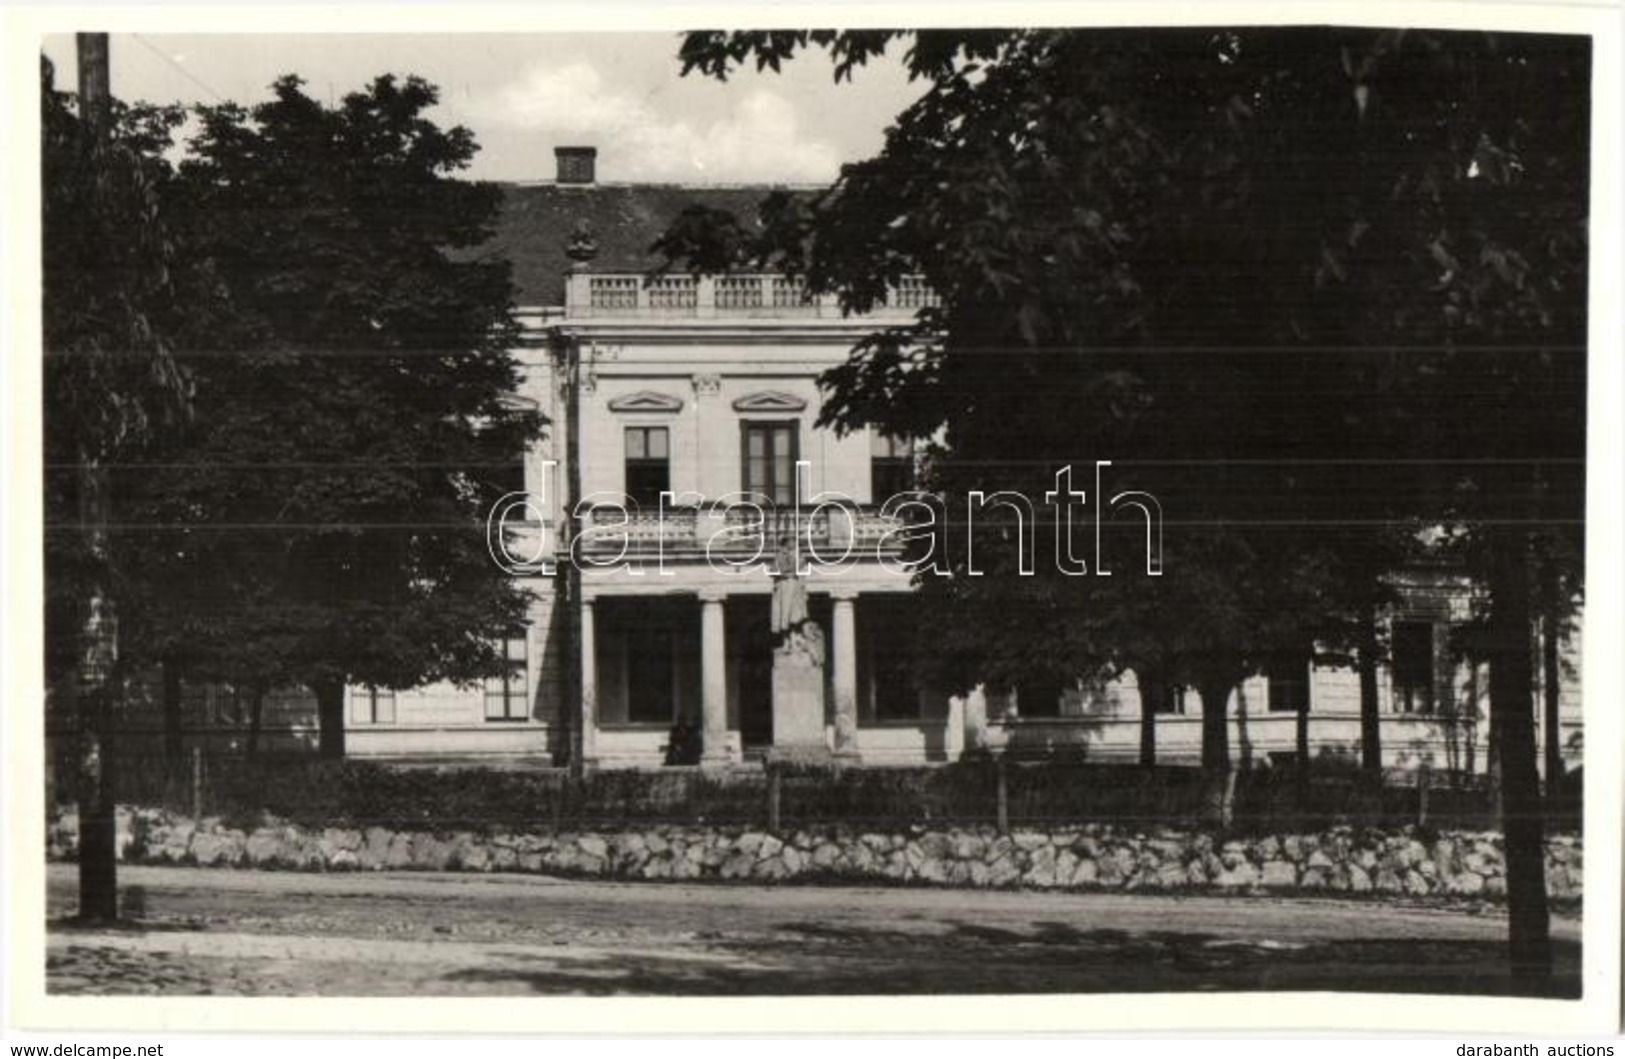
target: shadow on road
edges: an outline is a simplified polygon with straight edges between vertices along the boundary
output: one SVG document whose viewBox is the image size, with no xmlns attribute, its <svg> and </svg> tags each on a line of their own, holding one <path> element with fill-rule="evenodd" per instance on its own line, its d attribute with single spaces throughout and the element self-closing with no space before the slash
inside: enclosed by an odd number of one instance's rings
<svg viewBox="0 0 1625 1059">
<path fill-rule="evenodd" d="M 720 960 L 633 955 L 546 958 L 544 966 L 462 970 L 446 976 L 446 982 L 523 984 L 539 994 L 780 995 L 1070 993 L 1193 991 L 1323 991 L 1495 995 L 1530 995 L 1496 970 L 1504 958 L 1504 945 L 1488 942 L 1432 941 L 1395 937 L 1312 943 L 1236 940 L 1199 932 L 1080 930 L 1061 922 L 1037 921 L 1030 932 L 955 921 L 946 932 L 928 933 L 799 922 L 783 923 L 773 938 L 713 941 L 708 947 Z M 1558 974 L 1538 996 L 1578 998 L 1579 945 L 1558 942 Z"/>
</svg>

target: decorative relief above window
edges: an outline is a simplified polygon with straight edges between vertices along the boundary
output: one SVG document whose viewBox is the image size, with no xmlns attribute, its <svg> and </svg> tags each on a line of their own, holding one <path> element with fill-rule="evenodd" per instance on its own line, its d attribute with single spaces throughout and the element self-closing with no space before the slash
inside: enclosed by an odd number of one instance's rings
<svg viewBox="0 0 1625 1059">
<path fill-rule="evenodd" d="M 751 413 L 798 412 L 806 408 L 807 404 L 806 400 L 781 391 L 763 391 L 739 398 L 733 402 L 733 410 Z"/>
<path fill-rule="evenodd" d="M 679 397 L 652 391 L 640 391 L 635 393 L 615 398 L 609 402 L 609 409 L 614 412 L 673 413 L 680 411 L 684 403 Z"/>
</svg>

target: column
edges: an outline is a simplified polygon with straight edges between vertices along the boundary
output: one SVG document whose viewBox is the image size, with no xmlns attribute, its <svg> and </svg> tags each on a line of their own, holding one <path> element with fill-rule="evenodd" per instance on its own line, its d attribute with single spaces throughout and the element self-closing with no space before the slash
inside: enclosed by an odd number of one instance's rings
<svg viewBox="0 0 1625 1059">
<path fill-rule="evenodd" d="M 984 751 L 989 747 L 986 694 L 982 685 L 977 685 L 964 696 L 963 705 L 964 743 L 968 751 Z"/>
<path fill-rule="evenodd" d="M 590 766 L 596 759 L 597 709 L 596 701 L 598 686 L 596 658 L 595 624 L 593 598 L 582 598 L 579 610 L 579 642 L 581 685 L 580 722 L 581 727 L 580 740 L 582 763 Z"/>
<path fill-rule="evenodd" d="M 699 373 L 691 378 L 695 399 L 686 419 L 692 438 L 692 455 L 684 457 L 691 460 L 691 471 L 684 485 L 674 478 L 674 489 L 689 488 L 712 500 L 740 486 L 716 472 L 717 453 L 723 446 L 717 434 L 726 429 L 738 430 L 731 416 L 724 416 L 717 406 L 721 387 L 721 376 L 713 373 Z M 710 506 L 701 507 L 696 533 L 701 544 L 722 528 L 723 521 L 719 513 L 713 518 Z M 732 463 L 737 468 L 737 455 Z"/>
<path fill-rule="evenodd" d="M 857 656 L 855 622 L 855 594 L 844 593 L 833 596 L 832 651 L 833 668 L 835 755 L 840 756 L 854 756 L 858 753 L 857 738 Z"/>
<path fill-rule="evenodd" d="M 951 762 L 961 760 L 965 751 L 966 712 L 964 697 L 957 695 L 949 696 L 945 721 L 944 752 L 946 759 Z"/>
<path fill-rule="evenodd" d="M 701 695 L 703 730 L 702 764 L 721 764 L 731 761 L 727 743 L 726 631 L 724 599 L 721 595 L 706 595 L 701 597 Z"/>
</svg>

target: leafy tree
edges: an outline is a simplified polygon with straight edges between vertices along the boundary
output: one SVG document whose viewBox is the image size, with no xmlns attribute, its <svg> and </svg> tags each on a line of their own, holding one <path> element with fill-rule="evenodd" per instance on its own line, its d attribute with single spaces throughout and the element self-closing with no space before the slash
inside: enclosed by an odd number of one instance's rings
<svg viewBox="0 0 1625 1059">
<path fill-rule="evenodd" d="M 47 676 L 54 683 L 74 671 L 88 583 L 114 577 L 103 559 L 89 554 L 81 518 L 82 468 L 91 464 L 104 471 L 114 459 L 151 451 L 184 422 L 189 410 L 190 381 L 174 354 L 175 339 L 188 325 L 177 305 L 198 290 L 176 253 L 173 237 L 159 215 L 158 198 L 168 171 L 159 153 L 180 116 L 172 111 L 112 104 L 108 142 L 98 148 L 90 138 L 75 95 L 55 89 L 53 64 L 41 57 L 42 201 L 45 497 L 47 514 Z"/>
<path fill-rule="evenodd" d="M 132 487 L 154 530 L 147 541 L 155 590 L 144 618 L 152 657 L 173 659 L 199 676 L 229 679 L 253 689 L 300 683 L 316 692 L 323 755 L 343 755 L 343 689 L 348 682 L 398 688 L 440 679 L 467 681 L 496 672 L 501 664 L 492 643 L 523 620 L 529 596 L 489 560 L 482 517 L 541 425 L 539 415 L 513 403 L 518 376 L 507 264 L 466 253 L 487 239 L 500 194 L 494 187 L 453 179 L 477 148 L 466 128 L 440 129 L 423 115 L 438 97 L 425 81 L 382 77 L 330 108 L 306 95 L 291 75 L 275 82 L 272 100 L 249 108 L 230 103 L 200 108 L 201 125 L 164 206 L 190 252 L 211 263 L 234 312 L 208 339 L 183 351 L 196 379 L 198 416 L 181 455 L 148 469 Z"/>
<path fill-rule="evenodd" d="M 113 919 L 117 905 L 112 763 L 114 717 L 123 675 L 116 624 L 127 587 L 110 528 L 110 469 L 118 461 L 149 450 L 185 418 L 190 385 L 172 355 L 172 344 L 186 327 L 176 310 L 194 275 L 178 257 L 156 205 L 165 170 L 156 149 L 175 119 L 174 113 L 117 105 L 110 99 L 81 100 L 55 89 L 53 67 L 41 59 L 44 449 L 45 463 L 46 674 L 60 713 L 79 724 L 80 915 L 89 918 Z"/>
<path fill-rule="evenodd" d="M 906 273 L 921 271 L 943 299 L 912 326 L 872 334 L 827 378 L 826 422 L 946 438 L 935 482 L 951 499 L 978 488 L 1029 489 L 1067 462 L 1120 458 L 1128 487 L 1163 497 L 1169 512 L 1166 579 L 924 578 L 922 601 L 951 620 L 929 624 L 954 665 L 1038 665 L 1084 673 L 1100 662 L 1191 674 L 1210 703 L 1269 654 L 1311 635 L 1355 652 L 1368 679 L 1377 649 L 1368 619 L 1382 600 L 1376 577 L 1409 529 L 1444 522 L 1458 527 L 1469 568 L 1490 587 L 1492 697 L 1502 739 L 1513 968 L 1536 977 L 1549 971 L 1528 655 L 1531 560 L 1548 580 L 1577 563 L 1583 452 L 1588 43 L 1584 38 L 1274 27 L 1225 30 L 694 33 L 682 45 L 683 69 L 722 78 L 742 62 L 775 69 L 803 49 L 828 51 L 838 80 L 900 40 L 922 94 L 890 127 L 884 149 L 810 201 L 780 196 L 764 204 L 761 234 L 724 218 L 687 217 L 662 245 L 700 270 L 732 266 L 741 256 L 806 273 L 813 289 L 837 291 L 847 310 L 870 308 Z M 1220 776 L 1223 728 L 1204 731 L 1204 760 Z"/>
</svg>

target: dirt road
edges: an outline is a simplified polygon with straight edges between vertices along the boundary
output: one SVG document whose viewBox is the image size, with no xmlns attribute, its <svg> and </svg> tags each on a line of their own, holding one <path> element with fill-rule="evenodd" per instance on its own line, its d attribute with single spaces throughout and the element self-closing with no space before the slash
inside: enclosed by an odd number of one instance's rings
<svg viewBox="0 0 1625 1059">
<path fill-rule="evenodd" d="M 129 927 L 91 930 L 74 926 L 74 868 L 56 864 L 49 871 L 48 987 L 54 992 L 276 995 L 378 995 L 1012 993 L 1228 990 L 1330 990 L 1497 993 L 1511 989 L 1499 972 L 1507 923 L 1497 911 L 1394 906 L 1373 902 L 1246 897 L 1218 898 L 901 888 L 777 887 L 579 882 L 528 876 L 448 874 L 311 874 L 135 867 L 120 870 Z M 1554 923 L 1560 964 L 1557 995 L 1578 993 L 1579 923 L 1561 918 Z"/>
</svg>

